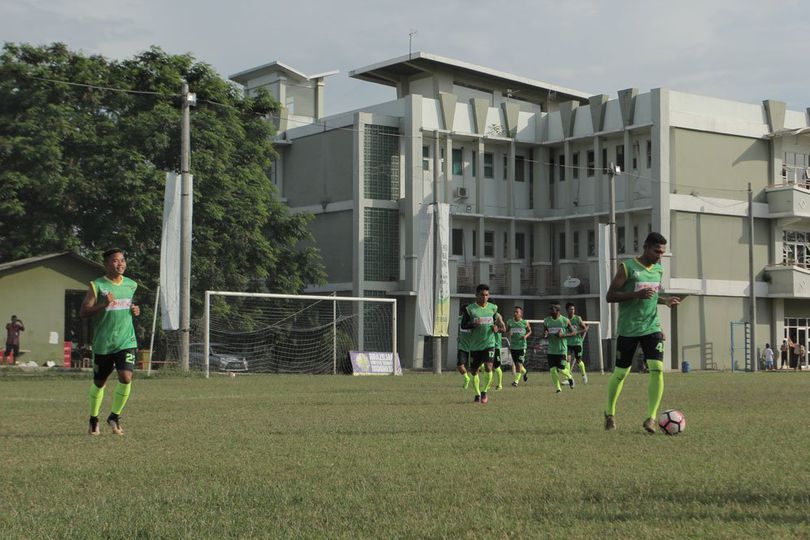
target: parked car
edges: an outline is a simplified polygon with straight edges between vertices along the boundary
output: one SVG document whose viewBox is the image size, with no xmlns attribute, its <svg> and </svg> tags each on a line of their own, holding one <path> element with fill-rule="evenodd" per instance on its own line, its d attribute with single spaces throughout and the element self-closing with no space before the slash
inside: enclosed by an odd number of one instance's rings
<svg viewBox="0 0 810 540">
<path fill-rule="evenodd" d="M 512 360 L 510 352 L 510 343 L 508 339 L 504 336 L 501 337 L 500 358 L 501 364 L 507 366 L 512 366 Z"/>
<path fill-rule="evenodd" d="M 232 372 L 248 372 L 248 362 L 245 358 L 233 353 L 227 352 L 227 346 L 219 343 L 209 343 L 209 371 Z M 196 369 L 204 369 L 204 343 L 191 343 L 189 353 L 189 362 L 190 366 Z"/>
</svg>

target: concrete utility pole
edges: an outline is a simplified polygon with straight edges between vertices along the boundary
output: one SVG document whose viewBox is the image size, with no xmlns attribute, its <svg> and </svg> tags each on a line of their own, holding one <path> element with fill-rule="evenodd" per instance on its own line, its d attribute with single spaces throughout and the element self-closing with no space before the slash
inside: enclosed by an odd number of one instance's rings
<svg viewBox="0 0 810 540">
<path fill-rule="evenodd" d="M 440 157 L 441 150 L 440 137 L 438 130 L 434 130 L 434 159 L 433 182 L 433 279 L 433 296 L 432 300 L 433 304 L 434 316 L 433 322 L 434 326 L 433 332 L 435 333 L 436 310 L 438 306 L 439 286 L 439 280 L 438 276 L 440 264 L 441 250 L 439 244 L 439 212 L 440 166 L 441 162 Z M 432 342 L 433 370 L 434 374 L 440 374 L 442 370 L 443 359 L 441 346 L 442 338 L 433 334 Z M 451 159 L 450 155 L 444 159 Z"/>
<path fill-rule="evenodd" d="M 749 298 L 750 306 L 749 310 L 751 371 L 756 372 L 758 368 L 758 360 L 756 334 L 756 323 L 757 319 L 756 306 L 754 256 L 754 216 L 752 183 L 748 182 L 748 222 L 749 244 Z"/>
<path fill-rule="evenodd" d="M 615 214 L 616 206 L 615 181 L 615 175 L 621 171 L 611 161 L 608 170 L 609 212 L 608 220 L 609 252 L 609 265 L 608 288 L 617 271 L 617 245 L 616 218 Z M 617 328 L 616 304 L 610 303 L 609 309 L 611 336 L 616 336 Z M 611 337 L 611 346 L 610 350 L 613 351 L 613 338 Z M 615 358 L 612 358 L 612 364 L 615 365 Z"/>
<path fill-rule="evenodd" d="M 182 112 L 181 129 L 181 259 L 180 264 L 181 277 L 180 284 L 180 327 L 181 333 L 180 356 L 180 364 L 183 371 L 189 371 L 190 317 L 190 291 L 191 257 L 192 199 L 193 195 L 191 181 L 190 170 L 190 107 L 196 103 L 196 95 L 189 92 L 188 84 L 184 82 L 182 86 L 182 99 L 181 108 Z"/>
</svg>

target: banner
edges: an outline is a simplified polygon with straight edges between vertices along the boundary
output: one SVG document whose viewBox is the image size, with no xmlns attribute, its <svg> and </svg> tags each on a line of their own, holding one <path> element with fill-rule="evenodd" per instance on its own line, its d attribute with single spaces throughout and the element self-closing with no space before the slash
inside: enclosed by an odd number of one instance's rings
<svg viewBox="0 0 810 540">
<path fill-rule="evenodd" d="M 612 335 L 611 320 L 610 311 L 612 306 L 606 300 L 606 295 L 611 281 L 613 277 L 610 273 L 610 252 L 609 229 L 607 225 L 599 223 L 597 240 L 598 256 L 599 282 L 599 295 L 600 317 L 600 339 L 611 339 Z"/>
<path fill-rule="evenodd" d="M 350 358 L 353 370 L 352 374 L 356 376 L 375 375 L 402 375 L 402 371 L 398 354 L 393 356 L 391 352 L 370 352 L 350 351 Z"/>
<path fill-rule="evenodd" d="M 418 271 L 416 305 L 418 316 L 415 331 L 417 335 L 432 335 L 434 327 L 433 262 L 434 258 L 433 253 L 433 209 L 431 205 L 423 204 L 420 209 L 418 219 L 419 226 L 418 251 Z"/>
<path fill-rule="evenodd" d="M 450 245 L 449 216 L 449 203 L 440 203 L 432 207 L 437 209 L 434 215 L 434 225 L 437 229 L 437 235 L 439 246 L 436 274 L 438 281 L 434 295 L 435 299 L 433 336 L 449 337 L 450 301 L 449 264 Z"/>
<path fill-rule="evenodd" d="M 181 271 L 181 186 L 181 176 L 174 173 L 167 173 L 164 200 L 160 264 L 160 295 L 161 321 L 163 330 L 179 330 L 180 283 Z"/>
</svg>

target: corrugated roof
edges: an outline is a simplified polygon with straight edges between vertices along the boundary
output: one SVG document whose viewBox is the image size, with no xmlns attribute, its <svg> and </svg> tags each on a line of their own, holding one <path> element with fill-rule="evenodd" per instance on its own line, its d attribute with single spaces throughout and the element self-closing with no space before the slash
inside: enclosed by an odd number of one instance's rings
<svg viewBox="0 0 810 540">
<path fill-rule="evenodd" d="M 103 265 L 82 256 L 71 251 L 60 252 L 21 259 L 4 263 L 0 263 L 0 272 L 2 272 L 24 266 L 36 264 L 46 260 L 65 256 L 69 256 L 83 263 L 99 268 L 103 270 Z"/>
</svg>

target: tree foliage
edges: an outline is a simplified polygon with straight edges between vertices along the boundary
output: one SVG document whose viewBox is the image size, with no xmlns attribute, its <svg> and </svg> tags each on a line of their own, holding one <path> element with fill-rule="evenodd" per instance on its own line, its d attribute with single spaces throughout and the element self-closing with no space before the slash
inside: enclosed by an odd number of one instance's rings
<svg viewBox="0 0 810 540">
<path fill-rule="evenodd" d="M 267 118 L 278 106 L 266 92 L 249 99 L 205 64 L 188 55 L 171 55 L 155 47 L 123 62 L 71 51 L 63 44 L 40 46 L 5 44 L 0 63 L 0 262 L 63 250 L 74 250 L 95 260 L 110 245 L 126 250 L 131 273 L 147 286 L 154 286 L 158 278 L 163 198 L 166 172 L 180 170 L 180 92 L 183 79 L 197 95 L 198 104 L 191 112 L 191 170 L 194 180 L 192 287 L 195 292 L 210 289 L 299 292 L 305 284 L 321 282 L 324 276 L 319 256 L 313 248 L 298 249 L 309 238 L 309 215 L 291 215 L 278 199 L 268 175 L 271 166 L 273 125 Z"/>
</svg>

